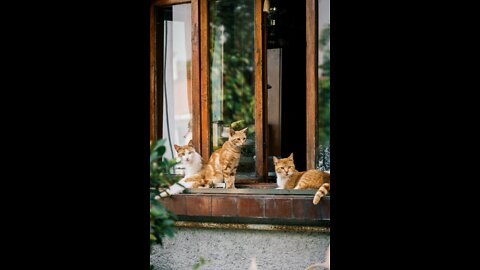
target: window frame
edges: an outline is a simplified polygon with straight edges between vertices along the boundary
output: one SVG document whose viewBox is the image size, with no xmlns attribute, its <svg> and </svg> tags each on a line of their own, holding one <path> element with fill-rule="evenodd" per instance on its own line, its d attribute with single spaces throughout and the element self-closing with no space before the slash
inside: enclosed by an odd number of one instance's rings
<svg viewBox="0 0 480 270">
<path fill-rule="evenodd" d="M 256 223 L 329 226 L 330 218 L 330 195 L 325 196 L 317 206 L 313 206 L 310 199 L 316 191 L 311 190 L 299 191 L 265 192 L 252 189 L 238 193 L 230 191 L 215 191 L 189 190 L 183 194 L 164 199 L 167 207 L 178 214 L 180 221 L 221 222 Z M 159 133 L 158 125 L 162 120 L 162 95 L 158 95 L 157 82 L 163 79 L 161 70 L 157 70 L 157 59 L 156 54 L 157 48 L 155 12 L 157 7 L 161 7 L 187 3 L 191 4 L 192 23 L 191 27 L 192 57 L 192 134 L 194 146 L 206 161 L 210 157 L 210 117 L 208 37 L 208 0 L 152 0 L 150 14 L 150 139 L 155 140 L 161 137 Z M 266 104 L 268 92 L 266 88 L 267 71 L 266 60 L 266 15 L 263 11 L 264 0 L 255 0 L 255 38 L 254 42 L 255 68 L 255 86 L 256 106 L 255 110 L 257 135 L 256 140 L 256 155 L 261 158 L 256 160 L 257 179 L 251 179 L 236 181 L 240 186 L 252 183 L 260 184 L 267 181 L 268 176 L 267 167 L 267 145 L 266 141 L 267 111 Z M 307 169 L 315 169 L 315 146 L 316 114 L 318 78 L 317 74 L 318 54 L 317 48 L 318 26 L 317 0 L 306 0 L 306 122 Z M 263 203 L 263 216 L 242 216 L 238 213 L 231 215 L 214 215 L 214 204 L 215 198 L 223 200 L 228 203 L 231 199 L 240 203 L 245 199 Z M 205 208 L 210 209 L 210 214 L 191 214 L 186 210 L 189 204 L 197 206 L 207 201 Z M 289 218 L 281 217 L 282 203 L 287 203 L 292 210 Z M 267 214 L 268 205 L 274 205 L 277 213 Z M 300 209 L 293 207 L 300 203 Z M 299 210 L 303 215 L 297 215 Z"/>
<path fill-rule="evenodd" d="M 208 51 L 208 0 L 152 0 L 150 11 L 150 140 L 155 140 L 162 137 L 159 127 L 163 118 L 162 95 L 158 95 L 157 82 L 162 80 L 162 70 L 157 65 L 157 46 L 157 34 L 155 13 L 156 8 L 188 3 L 191 4 L 192 23 L 191 27 L 192 57 L 192 136 L 193 144 L 206 162 L 210 156 L 210 124 L 209 62 Z M 262 11 L 263 1 L 259 0 L 254 0 L 255 6 L 254 54 L 255 68 L 255 92 L 256 102 L 255 106 L 256 152 L 256 178 L 239 179 L 236 183 L 259 183 L 267 181 L 267 152 L 265 140 L 266 108 L 263 104 L 266 100 L 266 74 L 263 64 L 266 60 L 266 40 L 261 34 L 265 35 L 265 16 Z"/>
<path fill-rule="evenodd" d="M 191 3 L 192 24 L 191 28 L 192 48 L 192 129 L 193 144 L 205 160 L 209 160 L 210 150 L 210 128 L 209 95 L 208 26 L 208 0 L 152 0 L 150 12 L 150 139 L 155 140 L 161 137 L 158 127 L 162 117 L 162 95 L 158 95 L 157 82 L 163 79 L 161 70 L 156 70 L 157 66 L 156 50 L 157 48 L 155 16 L 155 7 L 169 6 L 177 4 Z M 318 46 L 317 42 L 318 34 L 318 0 L 306 0 L 306 122 L 306 152 L 307 170 L 315 169 L 316 143 L 316 115 L 318 76 L 317 72 L 318 58 Z M 265 16 L 262 11 L 263 1 L 255 0 L 255 80 L 255 95 L 263 98 L 256 98 L 256 130 L 260 135 L 256 135 L 256 156 L 262 158 L 257 158 L 256 167 L 258 178 L 263 179 L 257 182 L 265 182 L 268 176 L 267 167 L 267 148 L 265 132 L 267 110 L 263 105 L 267 99 L 268 91 L 266 91 L 266 67 L 262 64 L 266 62 L 266 41 Z M 241 181 L 248 184 L 253 181 Z"/>
<path fill-rule="evenodd" d="M 318 76 L 317 72 L 318 58 L 318 14 L 317 10 L 318 6 L 318 0 L 306 0 L 306 96 L 306 116 L 307 120 L 306 131 L 306 155 L 307 153 L 306 164 L 307 170 L 315 169 L 316 145 L 316 117 L 317 98 Z"/>
<path fill-rule="evenodd" d="M 259 183 L 267 181 L 267 162 L 265 137 L 266 113 L 266 107 L 262 105 L 266 102 L 266 83 L 264 83 L 266 77 L 263 63 L 266 61 L 266 44 L 265 39 L 262 35 L 265 31 L 265 16 L 262 11 L 263 5 L 263 1 L 259 0 L 254 0 L 255 9 L 254 22 L 254 50 L 255 72 L 255 122 L 256 136 L 255 140 L 256 146 L 256 178 L 239 179 L 234 182 L 239 183 Z M 200 5 L 200 37 L 201 85 L 201 126 L 206 128 L 202 129 L 201 155 L 205 160 L 209 159 L 211 150 L 210 145 L 211 136 L 210 131 L 211 122 L 210 109 L 209 61 L 208 26 L 208 0 L 198 0 Z"/>
<path fill-rule="evenodd" d="M 157 65 L 157 60 L 160 59 L 157 55 L 157 47 L 156 10 L 158 8 L 191 3 L 191 20 L 192 66 L 191 65 L 192 73 L 192 140 L 196 149 L 199 149 L 201 145 L 200 106 L 200 102 L 197 101 L 200 99 L 200 78 L 199 45 L 198 0 L 152 0 L 150 8 L 150 140 L 154 141 L 162 137 L 160 130 L 163 118 L 163 95 L 158 95 L 159 92 L 164 90 L 157 89 L 159 81 L 163 80 L 163 69 Z"/>
</svg>

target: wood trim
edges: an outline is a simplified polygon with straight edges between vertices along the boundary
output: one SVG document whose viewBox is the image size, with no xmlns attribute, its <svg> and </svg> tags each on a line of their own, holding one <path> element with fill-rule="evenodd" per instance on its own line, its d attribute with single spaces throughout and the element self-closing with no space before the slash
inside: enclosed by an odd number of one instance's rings
<svg viewBox="0 0 480 270">
<path fill-rule="evenodd" d="M 210 109 L 209 88 L 209 74 L 208 43 L 208 5 L 207 0 L 199 0 L 200 28 L 200 77 L 201 107 L 201 142 L 201 154 L 205 161 L 208 161 L 210 153 L 210 114 L 209 107 Z"/>
<path fill-rule="evenodd" d="M 316 131 L 316 118 L 317 96 L 317 84 L 318 80 L 317 69 L 318 56 L 317 43 L 317 0 L 306 0 L 306 122 L 307 120 L 306 129 L 306 149 L 307 157 L 306 155 L 307 170 L 315 169 Z"/>
<path fill-rule="evenodd" d="M 152 141 L 156 140 L 156 127 L 155 110 L 156 102 L 155 104 L 156 97 L 155 93 L 156 85 L 156 78 L 155 74 L 156 60 L 155 58 L 156 54 L 156 38 L 155 9 L 153 3 L 150 8 L 150 140 Z"/>
<path fill-rule="evenodd" d="M 265 109 L 263 105 L 265 98 L 265 93 L 263 80 L 264 75 L 263 68 L 264 56 L 263 51 L 265 44 L 262 34 L 263 16 L 262 7 L 263 1 L 255 0 L 255 30 L 254 38 L 255 64 L 255 89 L 256 105 L 255 109 L 256 149 L 256 171 L 259 176 L 263 176 L 267 175 L 267 168 L 266 164 L 267 160 L 265 156 L 264 141 L 265 136 L 264 133 L 265 120 L 264 113 Z M 208 0 L 199 0 L 200 30 L 200 78 L 201 108 L 201 155 L 207 161 L 209 158 L 211 149 L 210 145 L 211 127 L 210 113 L 209 70 L 208 42 L 209 38 L 208 33 L 209 29 L 208 24 Z"/>
<path fill-rule="evenodd" d="M 190 3 L 192 1 L 188 0 L 153 0 L 152 3 L 152 5 L 157 6 L 164 6 L 180 4 Z"/>
<path fill-rule="evenodd" d="M 263 146 L 264 150 L 263 159 L 263 182 L 266 182 L 268 177 L 268 163 L 269 143 L 269 139 L 267 135 L 269 126 L 268 125 L 268 91 L 267 87 L 268 83 L 267 45 L 267 31 L 266 27 L 267 23 L 267 18 L 266 13 L 263 12 L 263 2 L 262 5 L 261 11 L 262 17 L 262 50 L 263 72 L 263 81 L 262 79 L 263 87 L 263 98 L 262 103 L 267 105 L 263 107 L 263 141 L 264 141 Z"/>
<path fill-rule="evenodd" d="M 198 14 L 198 0 L 153 0 L 150 9 L 150 97 L 150 139 L 155 140 L 162 137 L 160 128 L 162 124 L 163 114 L 163 94 L 158 96 L 159 89 L 158 82 L 163 82 L 163 67 L 158 69 L 157 62 L 163 62 L 163 52 L 157 55 L 158 48 L 163 44 L 163 34 L 157 37 L 156 26 L 156 7 L 191 3 L 192 21 L 191 29 L 192 43 L 192 85 L 191 89 L 192 93 L 192 136 L 195 148 L 200 149 L 201 140 L 200 113 L 200 105 L 199 68 L 199 49 L 198 26 L 199 17 Z"/>
<path fill-rule="evenodd" d="M 263 48 L 262 27 L 263 25 L 262 20 L 263 14 L 262 9 L 263 1 L 259 0 L 255 0 L 254 31 L 254 42 L 255 74 L 255 97 L 256 101 L 255 108 L 255 118 L 256 140 L 256 171 L 261 177 L 266 175 L 265 171 L 266 167 L 265 160 L 266 162 L 264 147 L 265 138 L 264 133 L 264 127 L 265 123 L 264 118 L 264 110 L 263 103 L 265 91 L 263 85 L 264 74 L 263 69 Z"/>
<path fill-rule="evenodd" d="M 191 22 L 191 35 L 192 57 L 192 101 L 192 137 L 194 146 L 196 150 L 200 152 L 201 146 L 201 122 L 200 87 L 200 61 L 199 18 L 199 0 L 191 0 L 191 13 L 192 17 Z"/>
</svg>

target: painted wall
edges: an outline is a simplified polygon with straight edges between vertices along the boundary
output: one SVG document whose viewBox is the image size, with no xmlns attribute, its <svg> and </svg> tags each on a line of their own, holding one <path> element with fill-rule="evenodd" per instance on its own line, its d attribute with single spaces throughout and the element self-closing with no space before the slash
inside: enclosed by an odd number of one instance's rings
<svg viewBox="0 0 480 270">
<path fill-rule="evenodd" d="M 257 231 L 259 230 L 219 229 L 187 228 L 179 227 L 174 238 L 164 238 L 164 248 L 156 246 L 151 256 L 151 263 L 155 265 L 155 269 L 191 269 L 201 256 L 210 262 L 204 265 L 199 269 L 250 269 L 253 257 L 259 270 L 268 269 L 283 270 L 304 269 L 313 264 L 325 261 L 326 250 L 330 243 L 330 237 L 329 233 L 309 232 Z M 314 269 L 326 269 L 321 266 Z"/>
</svg>

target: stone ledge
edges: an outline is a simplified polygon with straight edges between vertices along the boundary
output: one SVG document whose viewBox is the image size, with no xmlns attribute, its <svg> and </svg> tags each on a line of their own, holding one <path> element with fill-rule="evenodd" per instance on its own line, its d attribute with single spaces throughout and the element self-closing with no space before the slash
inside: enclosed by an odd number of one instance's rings
<svg viewBox="0 0 480 270">
<path fill-rule="evenodd" d="M 195 228 L 218 229 L 230 229 L 247 230 L 270 231 L 280 231 L 303 232 L 307 232 L 330 233 L 330 227 L 306 226 L 297 226 L 283 225 L 261 224 L 251 224 L 231 223 L 227 224 L 221 223 L 203 222 L 181 221 L 175 222 L 175 226 L 180 227 Z"/>
</svg>

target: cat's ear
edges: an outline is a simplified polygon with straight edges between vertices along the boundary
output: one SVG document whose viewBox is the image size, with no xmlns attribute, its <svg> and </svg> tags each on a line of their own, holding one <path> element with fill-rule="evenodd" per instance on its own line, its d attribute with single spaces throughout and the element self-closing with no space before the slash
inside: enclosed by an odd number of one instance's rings
<svg viewBox="0 0 480 270">
<path fill-rule="evenodd" d="M 291 160 L 293 160 L 293 154 L 292 152 L 288 158 Z"/>
<path fill-rule="evenodd" d="M 193 146 L 193 140 L 190 140 L 188 144 L 188 146 L 194 147 Z"/>
<path fill-rule="evenodd" d="M 178 151 L 180 147 L 181 146 L 179 146 L 176 144 L 174 144 L 174 147 L 177 152 L 178 152 Z"/>
<path fill-rule="evenodd" d="M 239 131 L 242 132 L 245 134 L 246 134 L 246 131 L 248 127 L 246 128 L 245 128 Z"/>
<path fill-rule="evenodd" d="M 278 162 L 279 161 L 277 157 L 273 156 L 273 161 L 275 166 Z"/>
<path fill-rule="evenodd" d="M 229 128 L 230 134 L 230 136 L 233 136 L 235 134 L 235 130 L 231 127 Z"/>
</svg>

